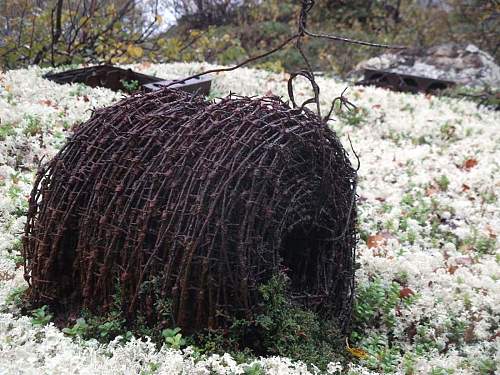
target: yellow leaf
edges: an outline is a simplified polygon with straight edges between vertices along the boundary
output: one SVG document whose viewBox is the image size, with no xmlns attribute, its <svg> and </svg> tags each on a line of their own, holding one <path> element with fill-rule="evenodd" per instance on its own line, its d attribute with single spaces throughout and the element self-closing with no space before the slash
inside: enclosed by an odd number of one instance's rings
<svg viewBox="0 0 500 375">
<path fill-rule="evenodd" d="M 367 352 L 364 351 L 364 350 L 357 348 L 347 348 L 348 351 L 354 356 L 361 359 L 366 359 L 368 356 Z"/>
<path fill-rule="evenodd" d="M 155 22 L 159 24 L 160 26 L 163 22 L 163 20 L 162 16 L 158 15 L 156 15 L 155 20 Z"/>
<path fill-rule="evenodd" d="M 192 37 L 197 37 L 202 33 L 198 30 L 190 30 L 190 33 Z"/>
<path fill-rule="evenodd" d="M 365 359 L 368 357 L 368 353 L 362 349 L 358 348 L 352 348 L 350 347 L 348 342 L 348 338 L 346 336 L 346 345 L 347 351 L 353 355 L 354 356 L 361 359 Z"/>
<path fill-rule="evenodd" d="M 142 57 L 143 53 L 143 49 L 139 46 L 136 46 L 132 44 L 129 44 L 127 48 L 127 51 L 128 55 L 134 58 L 138 58 Z"/>
</svg>

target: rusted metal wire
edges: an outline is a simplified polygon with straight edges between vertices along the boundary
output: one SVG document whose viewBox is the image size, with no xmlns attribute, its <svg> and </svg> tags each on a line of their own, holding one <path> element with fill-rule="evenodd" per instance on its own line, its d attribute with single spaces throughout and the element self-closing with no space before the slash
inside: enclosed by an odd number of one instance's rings
<svg viewBox="0 0 500 375">
<path fill-rule="evenodd" d="M 38 175 L 30 201 L 24 251 L 30 299 L 75 313 L 83 307 L 100 314 L 108 311 L 118 288 L 123 309 L 129 319 L 142 315 L 153 323 L 161 319 L 154 307 L 158 299 L 171 299 L 175 324 L 188 331 L 228 324 L 226 316 L 251 318 L 259 308 L 259 286 L 281 271 L 290 277 L 292 298 L 337 318 L 345 325 L 349 320 L 353 289 L 353 261 L 355 241 L 353 202 L 357 175 L 338 139 L 312 111 L 290 107 L 275 96 L 258 99 L 231 96 L 214 103 L 177 91 L 167 89 L 145 95 L 136 95 L 108 108 L 97 110 L 88 122 L 80 126 L 63 149 Z M 155 290 L 145 290 L 143 286 L 154 281 Z"/>
<path fill-rule="evenodd" d="M 232 70 L 270 54 L 295 41 L 308 69 L 292 75 L 289 82 L 290 105 L 277 97 L 251 98 L 231 95 L 214 103 L 167 87 L 156 92 L 135 95 L 107 108 L 96 110 L 88 121 L 80 126 L 55 158 L 39 171 L 31 194 L 23 248 L 29 299 L 36 304 L 48 304 L 64 314 L 78 313 L 83 307 L 100 314 L 108 312 L 118 296 L 121 308 L 130 322 L 142 317 L 155 326 L 164 319 L 159 303 L 168 299 L 172 305 L 172 324 L 190 332 L 205 328 L 226 327 L 233 318 L 252 319 L 260 310 L 259 286 L 278 273 L 286 273 L 290 280 L 290 297 L 297 303 L 337 319 L 341 328 L 346 330 L 349 324 L 354 291 L 354 273 L 357 170 L 353 168 L 342 145 L 327 123 L 335 104 L 353 106 L 343 94 L 334 100 L 328 116 L 322 119 L 319 103 L 319 90 L 310 64 L 301 48 L 302 39 L 307 33 L 307 15 L 315 1 L 303 1 L 298 32 L 274 49 L 230 68 L 211 70 L 187 78 L 195 78 L 208 73 Z M 309 79 L 315 96 L 299 106 L 293 95 L 293 81 L 298 76 Z M 316 103 L 316 114 L 306 107 Z"/>
</svg>

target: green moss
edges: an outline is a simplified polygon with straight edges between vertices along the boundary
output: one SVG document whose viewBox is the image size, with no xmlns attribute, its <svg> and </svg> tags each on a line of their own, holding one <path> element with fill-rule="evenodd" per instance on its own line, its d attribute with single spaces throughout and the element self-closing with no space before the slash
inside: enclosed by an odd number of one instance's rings
<svg viewBox="0 0 500 375">
<path fill-rule="evenodd" d="M 36 136 L 42 134 L 42 127 L 40 119 L 30 115 L 28 115 L 24 117 L 27 125 L 24 130 L 23 133 L 28 136 Z"/>
<path fill-rule="evenodd" d="M 16 134 L 14 125 L 11 123 L 7 123 L 9 122 L 1 123 L 0 121 L 0 141 L 5 141 L 7 138 Z"/>
<path fill-rule="evenodd" d="M 447 191 L 450 183 L 450 181 L 446 175 L 441 175 L 437 181 L 436 181 L 439 187 L 442 191 Z"/>
</svg>

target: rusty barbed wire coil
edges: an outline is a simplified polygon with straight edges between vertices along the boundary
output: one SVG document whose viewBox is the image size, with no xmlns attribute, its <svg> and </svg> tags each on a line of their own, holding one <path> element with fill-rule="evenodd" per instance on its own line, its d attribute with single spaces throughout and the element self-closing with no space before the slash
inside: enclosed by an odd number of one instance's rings
<svg viewBox="0 0 500 375">
<path fill-rule="evenodd" d="M 142 315 L 152 325 L 163 319 L 157 307 L 160 300 L 171 301 L 173 323 L 187 332 L 227 326 L 232 318 L 250 319 L 257 314 L 261 305 L 258 288 L 274 275 L 286 273 L 290 281 L 290 297 L 296 303 L 338 320 L 341 327 L 346 329 L 350 319 L 354 280 L 356 173 L 335 133 L 314 113 L 306 108 L 293 108 L 277 97 L 251 98 L 231 95 L 216 102 L 167 88 L 160 91 L 132 96 L 106 108 L 96 110 L 88 121 L 80 125 L 59 153 L 39 171 L 31 197 L 24 239 L 25 277 L 29 283 L 28 297 L 36 304 L 49 304 L 55 311 L 78 314 L 83 308 L 99 314 L 107 313 L 118 294 L 123 312 L 130 322 Z"/>
</svg>

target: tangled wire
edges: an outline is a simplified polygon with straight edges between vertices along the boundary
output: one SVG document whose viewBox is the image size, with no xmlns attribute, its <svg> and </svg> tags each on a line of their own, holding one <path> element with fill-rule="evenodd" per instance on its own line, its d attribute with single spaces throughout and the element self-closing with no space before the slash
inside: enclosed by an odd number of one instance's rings
<svg viewBox="0 0 500 375">
<path fill-rule="evenodd" d="M 168 300 L 172 324 L 190 332 L 205 328 L 227 327 L 234 318 L 252 319 L 262 306 L 258 288 L 277 274 L 286 274 L 290 280 L 289 297 L 301 305 L 337 319 L 341 328 L 347 330 L 353 298 L 354 278 L 356 173 L 336 135 L 326 124 L 336 102 L 352 107 L 343 94 L 334 100 L 329 115 L 322 119 L 319 103 L 319 87 L 301 45 L 303 36 L 333 39 L 360 44 L 374 44 L 333 36 L 313 33 L 307 30 L 307 16 L 315 2 L 311 0 L 303 0 L 298 32 L 276 48 L 230 68 L 210 70 L 187 78 L 192 78 L 213 72 L 230 71 L 275 52 L 295 40 L 308 69 L 291 75 L 288 85 L 291 106 L 277 97 L 253 98 L 230 96 L 215 102 L 168 88 L 144 95 L 136 95 L 107 108 L 97 110 L 87 122 L 81 125 L 56 157 L 39 171 L 31 196 L 23 246 L 29 299 L 36 304 L 47 304 L 64 314 L 78 314 L 82 308 L 105 315 L 117 302 L 130 322 L 141 317 L 153 325 L 165 320 L 163 306 Z M 293 97 L 293 78 L 304 76 L 313 86 L 314 96 L 299 106 Z M 305 106 L 316 103 L 316 114 Z"/>
<path fill-rule="evenodd" d="M 356 175 L 338 139 L 312 112 L 291 108 L 276 97 L 257 99 L 230 96 L 216 103 L 167 88 L 159 92 L 131 97 L 107 108 L 97 110 L 88 122 L 80 126 L 64 148 L 38 175 L 30 201 L 24 250 L 26 276 L 30 284 L 29 294 L 32 301 L 75 313 L 85 308 L 96 313 L 107 313 L 118 293 L 121 305 L 129 320 L 141 315 L 151 322 L 162 320 L 157 306 L 161 300 L 171 300 L 174 324 L 188 331 L 226 326 L 230 317 L 251 318 L 258 311 L 260 302 L 258 287 L 278 273 L 286 273 L 290 280 L 292 297 L 302 304 L 338 318 L 345 326 L 349 320 L 353 291 L 353 271 L 355 210 L 354 205 Z"/>
</svg>

